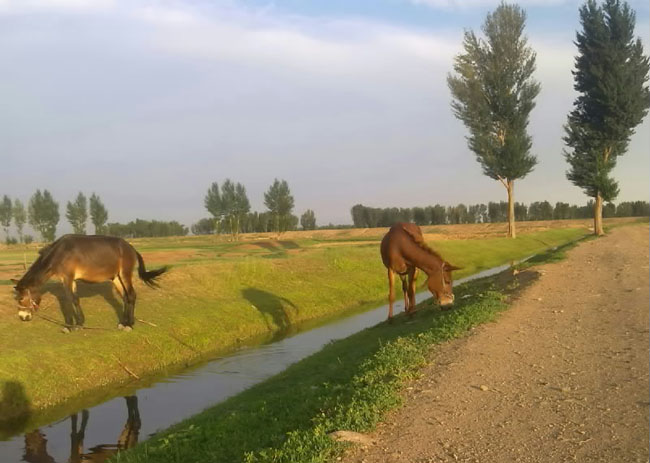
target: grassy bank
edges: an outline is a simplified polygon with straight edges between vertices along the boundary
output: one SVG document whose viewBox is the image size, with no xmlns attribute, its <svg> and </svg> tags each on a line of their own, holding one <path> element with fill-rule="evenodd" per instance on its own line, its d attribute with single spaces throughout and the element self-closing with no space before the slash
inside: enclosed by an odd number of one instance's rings
<svg viewBox="0 0 650 463">
<path fill-rule="evenodd" d="M 87 285 L 82 288 L 82 303 L 89 329 L 63 336 L 56 325 L 41 319 L 26 324 L 18 320 L 9 289 L 0 296 L 0 400 L 0 417 L 19 416 L 27 428 L 45 420 L 37 411 L 73 399 L 75 407 L 88 405 L 109 392 L 112 385 L 134 381 L 133 375 L 143 377 L 197 361 L 207 353 L 230 348 L 255 335 L 286 330 L 297 323 L 355 309 L 362 305 L 383 301 L 386 294 L 385 272 L 379 258 L 377 238 L 354 242 L 311 239 L 285 241 L 265 240 L 252 243 L 231 243 L 184 240 L 148 240 L 137 243 L 150 267 L 166 263 L 174 266 L 157 291 L 138 285 L 137 317 L 149 323 L 138 323 L 133 333 L 116 331 L 116 312 L 120 306 L 109 285 Z M 430 243 L 450 261 L 464 268 L 457 277 L 527 256 L 583 236 L 587 230 L 562 228 L 530 233 L 513 240 L 498 238 L 436 241 Z M 47 285 L 43 314 L 53 320 L 62 320 L 59 308 L 62 298 L 60 284 Z M 10 257 L 0 253 L 0 265 L 9 265 L 23 255 L 14 251 Z"/>
<path fill-rule="evenodd" d="M 536 272 L 525 271 L 515 276 L 504 274 L 464 285 L 457 290 L 458 303 L 453 311 L 440 311 L 430 300 L 423 303 L 413 319 L 400 315 L 393 324 L 382 323 L 343 340 L 332 343 L 316 354 L 294 365 L 283 373 L 157 435 L 133 449 L 117 455 L 113 461 L 122 463 L 239 462 L 330 462 L 344 447 L 333 441 L 327 434 L 339 430 L 366 431 L 372 429 L 387 411 L 399 404 L 401 388 L 406 380 L 414 377 L 430 355 L 435 344 L 461 336 L 477 325 L 493 320 L 499 312 L 507 308 L 507 298 L 536 279 Z M 562 248 L 536 257 L 537 263 L 552 262 L 562 258 L 566 249 Z"/>
</svg>

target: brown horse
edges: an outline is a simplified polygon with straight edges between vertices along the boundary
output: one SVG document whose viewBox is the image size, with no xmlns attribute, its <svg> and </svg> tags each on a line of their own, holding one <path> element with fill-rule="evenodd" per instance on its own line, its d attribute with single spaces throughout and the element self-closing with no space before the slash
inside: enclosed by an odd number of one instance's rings
<svg viewBox="0 0 650 463">
<path fill-rule="evenodd" d="M 396 223 L 390 229 L 381 241 L 381 252 L 382 260 L 388 271 L 389 293 L 389 309 L 388 320 L 392 318 L 393 314 L 394 292 L 394 274 L 397 273 L 402 281 L 402 287 L 404 295 L 406 313 L 413 311 L 415 307 L 415 287 L 419 268 L 428 275 L 427 286 L 442 307 L 453 305 L 454 297 L 452 290 L 452 271 L 459 269 L 445 261 L 439 254 L 425 244 L 420 227 L 411 223 Z"/>
<path fill-rule="evenodd" d="M 40 251 L 37 259 L 19 281 L 14 280 L 16 297 L 20 309 L 18 314 L 22 321 L 30 321 L 39 307 L 41 299 L 40 287 L 48 280 L 53 277 L 61 280 L 67 296 L 73 307 L 73 314 L 63 311 L 67 327 L 82 327 L 85 319 L 76 290 L 78 280 L 95 283 L 111 280 L 124 301 L 124 309 L 117 328 L 130 330 L 135 322 L 134 314 L 136 295 L 132 280 L 134 265 L 138 263 L 138 275 L 149 287 L 157 287 L 156 279 L 169 269 L 165 267 L 147 272 L 142 257 L 131 245 L 121 238 L 105 236 L 65 235 Z"/>
</svg>

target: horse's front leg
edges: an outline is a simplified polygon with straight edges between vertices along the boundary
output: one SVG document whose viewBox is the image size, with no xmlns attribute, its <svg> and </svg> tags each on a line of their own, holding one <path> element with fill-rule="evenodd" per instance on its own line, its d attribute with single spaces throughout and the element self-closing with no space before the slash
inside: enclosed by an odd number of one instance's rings
<svg viewBox="0 0 650 463">
<path fill-rule="evenodd" d="M 401 284 L 402 282 L 402 287 L 404 302 L 404 311 L 407 312 L 409 311 L 408 287 L 407 275 L 400 274 Z"/>
<path fill-rule="evenodd" d="M 393 305 L 395 297 L 394 292 L 394 274 L 393 272 L 389 267 L 388 272 L 389 295 L 388 299 L 389 303 L 388 321 L 392 323 L 393 311 Z"/>
<path fill-rule="evenodd" d="M 408 277 L 408 297 L 409 301 L 408 310 L 410 312 L 415 310 L 416 303 L 415 296 L 415 291 L 418 274 L 418 267 L 414 267 L 409 270 Z"/>
</svg>

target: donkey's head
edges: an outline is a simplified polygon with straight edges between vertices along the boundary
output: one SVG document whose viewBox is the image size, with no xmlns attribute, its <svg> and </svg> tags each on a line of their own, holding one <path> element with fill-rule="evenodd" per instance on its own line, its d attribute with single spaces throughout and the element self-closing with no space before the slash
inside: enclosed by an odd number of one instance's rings
<svg viewBox="0 0 650 463">
<path fill-rule="evenodd" d="M 23 321 L 28 321 L 32 320 L 34 312 L 38 310 L 41 300 L 41 294 L 37 287 L 26 287 L 20 284 L 20 282 L 12 279 L 15 284 L 14 289 L 14 296 L 18 304 L 19 309 L 18 314 L 19 318 Z"/>
<path fill-rule="evenodd" d="M 439 270 L 428 275 L 427 285 L 432 294 L 436 297 L 441 307 L 448 307 L 452 305 L 454 301 L 454 297 L 452 287 L 453 286 L 452 271 L 460 269 L 461 268 L 452 265 L 445 261 L 444 260 Z"/>
</svg>

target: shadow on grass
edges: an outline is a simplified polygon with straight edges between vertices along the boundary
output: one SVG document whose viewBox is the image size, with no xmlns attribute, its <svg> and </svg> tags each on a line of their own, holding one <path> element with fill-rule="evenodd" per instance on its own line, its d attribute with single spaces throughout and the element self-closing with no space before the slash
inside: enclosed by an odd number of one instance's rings
<svg viewBox="0 0 650 463">
<path fill-rule="evenodd" d="M 277 242 L 285 249 L 296 249 L 300 248 L 300 245 L 294 241 L 286 240 L 282 240 Z"/>
<path fill-rule="evenodd" d="M 263 315 L 269 331 L 278 331 L 278 336 L 282 336 L 291 330 L 291 326 L 292 312 L 298 314 L 298 308 L 288 299 L 257 288 L 247 288 L 242 291 L 242 296 Z"/>
<path fill-rule="evenodd" d="M 1 383 L 2 394 L 0 397 L 0 439 L 8 437 L 22 431 L 32 415 L 31 404 L 25 393 L 24 387 L 21 382 L 13 381 L 6 381 Z"/>
<path fill-rule="evenodd" d="M 80 301 L 83 311 L 83 299 L 91 297 L 100 296 L 113 308 L 118 321 L 122 320 L 123 308 L 123 301 L 115 296 L 112 282 L 108 281 L 100 283 L 85 283 L 78 280 L 77 289 L 77 293 L 80 297 Z M 72 302 L 66 297 L 64 289 L 61 283 L 49 282 L 43 286 L 43 294 L 49 293 L 56 297 L 65 320 L 71 320 L 73 312 Z"/>
</svg>

